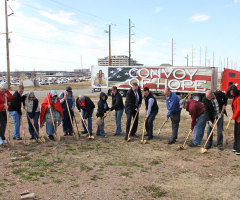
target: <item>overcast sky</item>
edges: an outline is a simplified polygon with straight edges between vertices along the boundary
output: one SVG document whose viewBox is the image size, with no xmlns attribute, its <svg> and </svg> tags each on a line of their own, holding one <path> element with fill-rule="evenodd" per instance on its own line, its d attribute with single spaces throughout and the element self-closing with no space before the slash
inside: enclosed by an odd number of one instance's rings
<svg viewBox="0 0 240 200">
<path fill-rule="evenodd" d="M 81 56 L 84 69 L 93 65 L 97 65 L 97 59 L 103 57 L 108 56 L 108 34 L 103 31 L 108 30 L 108 24 L 112 24 L 112 55 L 128 55 L 128 20 L 130 17 L 134 25 L 133 32 L 132 57 L 140 63 L 147 65 L 159 65 L 163 63 L 171 63 L 171 40 L 174 39 L 174 65 L 186 65 L 186 57 L 189 53 L 189 65 L 192 65 L 192 45 L 194 50 L 193 62 L 194 66 L 200 66 L 200 47 L 202 56 L 201 64 L 205 65 L 205 51 L 207 47 L 207 65 L 213 65 L 213 51 L 215 55 L 215 66 L 224 66 L 224 59 L 226 64 L 227 56 L 229 59 L 229 65 L 234 66 L 239 66 L 240 62 L 240 58 L 239 54 L 240 50 L 240 0 L 140 0 L 83 0 L 17 0 L 13 1 L 9 0 L 8 4 L 12 9 L 8 8 L 8 13 L 11 14 L 13 9 L 14 15 L 9 16 L 9 29 L 11 41 L 10 46 L 10 59 L 12 71 L 19 70 L 73 70 L 81 67 Z M 0 34 L 0 71 L 6 71 L 6 64 L 5 35 Z M 4 14 L 4 0 L 0 0 L 0 32 L 5 33 Z"/>
</svg>

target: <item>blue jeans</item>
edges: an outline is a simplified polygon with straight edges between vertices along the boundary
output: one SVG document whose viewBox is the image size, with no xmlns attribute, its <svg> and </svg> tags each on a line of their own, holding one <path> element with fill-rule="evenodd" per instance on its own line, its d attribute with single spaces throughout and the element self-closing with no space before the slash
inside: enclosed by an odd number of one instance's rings
<svg viewBox="0 0 240 200">
<path fill-rule="evenodd" d="M 37 136 L 39 133 L 39 125 L 38 123 L 40 112 L 36 112 L 33 117 L 33 119 L 34 127 L 33 127 L 31 122 L 30 121 L 28 116 L 30 115 L 27 116 L 28 128 L 30 134 L 32 138 L 38 138 L 38 136 Z M 35 131 L 34 126 L 36 128 L 37 134 Z"/>
<path fill-rule="evenodd" d="M 96 136 L 105 136 L 104 127 L 104 122 L 100 125 L 98 125 L 97 129 Z"/>
<path fill-rule="evenodd" d="M 223 128 L 224 116 L 222 115 L 217 124 L 217 145 L 218 147 L 222 147 L 223 145 L 223 136 L 222 131 L 223 133 Z M 213 139 L 213 133 L 207 145 L 208 148 L 211 148 L 212 147 Z M 208 127 L 207 135 L 208 137 L 210 133 L 212 129 L 212 128 L 209 124 Z"/>
<path fill-rule="evenodd" d="M 92 109 L 88 118 L 87 119 L 87 123 L 88 129 L 90 134 L 92 135 L 92 117 L 94 109 Z M 85 132 L 87 132 L 87 130 L 82 120 L 82 126 Z M 84 118 L 85 113 L 84 109 L 83 111 L 82 109 L 82 115 Z"/>
<path fill-rule="evenodd" d="M 124 109 L 120 110 L 116 110 L 115 112 L 115 116 L 116 128 L 115 134 L 120 135 L 122 131 L 121 125 L 121 121 Z"/>
<path fill-rule="evenodd" d="M 53 135 L 55 132 L 54 127 L 52 122 L 48 122 L 50 123 L 46 123 L 46 133 L 49 135 Z M 57 122 L 55 122 L 55 127 L 57 132 Z"/>
<path fill-rule="evenodd" d="M 201 142 L 203 138 L 206 124 L 206 119 L 204 114 L 203 114 L 198 117 L 196 125 L 195 124 L 194 129 L 193 144 L 195 145 L 199 145 Z"/>
<path fill-rule="evenodd" d="M 73 133 L 73 129 L 72 125 L 68 111 L 64 111 L 63 114 L 64 114 L 63 125 L 62 123 L 63 128 L 63 132 L 66 133 L 71 133 L 69 134 Z M 70 110 L 70 114 L 73 121 L 73 117 L 74 115 L 72 110 Z"/>
<path fill-rule="evenodd" d="M 12 120 L 13 118 L 14 123 L 13 138 L 20 138 L 20 116 L 18 112 L 16 111 L 9 111 L 9 115 L 10 113 Z"/>
</svg>

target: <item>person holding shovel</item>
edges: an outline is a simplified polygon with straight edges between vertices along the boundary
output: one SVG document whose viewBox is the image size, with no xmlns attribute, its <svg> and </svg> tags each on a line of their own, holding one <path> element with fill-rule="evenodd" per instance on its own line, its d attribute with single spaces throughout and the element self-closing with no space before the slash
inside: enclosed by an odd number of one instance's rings
<svg viewBox="0 0 240 200">
<path fill-rule="evenodd" d="M 145 107 L 146 113 L 146 120 L 145 125 L 147 133 L 148 139 L 149 140 L 153 139 L 153 122 L 155 118 L 158 113 L 159 108 L 158 107 L 157 102 L 155 98 L 151 92 L 150 92 L 148 87 L 145 87 L 144 90 Z"/>
<path fill-rule="evenodd" d="M 233 98 L 231 104 L 232 109 L 233 113 L 232 117 L 231 119 L 235 120 L 234 133 L 234 138 L 233 153 L 234 151 L 236 155 L 240 155 L 240 92 L 237 87 L 238 86 L 232 85 L 228 88 L 227 92 L 227 96 Z"/>
<path fill-rule="evenodd" d="M 204 135 L 205 128 L 206 124 L 206 121 L 204 113 L 204 107 L 203 103 L 194 100 L 188 99 L 181 99 L 179 104 L 180 106 L 180 108 L 182 108 L 186 109 L 187 113 L 188 111 L 190 116 L 191 115 L 192 120 L 190 128 L 191 133 L 193 130 L 194 132 L 194 136 L 192 142 L 191 140 L 188 146 L 193 147 L 197 147 L 201 142 Z"/>
<path fill-rule="evenodd" d="M 62 107 L 56 91 L 57 90 L 51 90 L 44 99 L 42 103 L 41 109 L 40 120 L 40 125 L 42 128 L 44 124 L 46 121 L 46 132 L 48 135 L 50 140 L 55 140 L 53 135 L 57 132 L 57 125 L 59 126 L 61 122 L 64 118 Z"/>
<path fill-rule="evenodd" d="M 227 102 L 227 98 L 226 94 L 220 91 L 214 92 L 210 91 L 212 90 L 208 90 L 207 89 L 206 94 L 203 100 L 204 107 L 206 120 L 208 124 L 208 126 L 207 137 L 211 133 L 214 122 L 219 117 L 221 112 L 222 112 L 226 115 L 227 115 L 226 110 Z M 217 124 L 217 147 L 219 150 L 223 150 L 223 133 L 222 135 L 223 129 L 223 125 L 224 119 L 223 114 L 222 114 Z M 206 145 L 206 149 L 210 149 L 212 147 L 213 139 L 213 134 Z"/>
<path fill-rule="evenodd" d="M 62 106 L 64 118 L 63 121 L 63 130 L 64 136 L 70 135 L 71 137 L 73 133 L 73 129 L 71 120 L 73 120 L 74 116 L 75 103 L 75 99 L 72 92 L 72 88 L 71 87 L 67 87 L 66 90 L 59 95 L 60 102 Z M 69 111 L 68 113 L 68 111 L 66 103 L 68 103 Z M 70 113 L 70 117 L 69 115 Z"/>
<path fill-rule="evenodd" d="M 142 95 L 141 90 L 138 85 L 137 83 L 132 83 L 132 88 L 128 90 L 127 94 L 126 95 L 125 108 L 125 112 L 127 117 L 126 126 L 126 135 L 124 139 L 126 142 L 128 139 L 129 132 L 130 130 L 131 120 L 135 118 L 135 120 L 133 123 L 133 125 L 131 131 L 130 136 L 134 137 L 138 137 L 136 134 L 138 126 L 139 109 L 140 109 L 142 102 Z"/>
<path fill-rule="evenodd" d="M 12 101 L 9 103 L 9 107 L 8 110 L 10 115 L 14 122 L 13 139 L 16 140 L 22 140 L 22 138 L 20 136 L 20 123 L 22 115 L 21 107 L 22 105 L 23 99 L 22 95 L 24 91 L 24 87 L 23 85 L 19 85 L 16 91 L 14 92 Z"/>
<path fill-rule="evenodd" d="M 0 86 L 0 145 L 5 144 L 7 144 L 7 141 L 5 137 L 5 133 L 7 124 L 7 111 L 9 104 L 9 103 L 12 99 L 13 98 L 12 94 L 8 91 L 8 87 L 7 83 L 1 83 Z"/>
<path fill-rule="evenodd" d="M 103 121 L 103 123 L 98 125 L 97 129 L 96 136 L 100 136 L 100 137 L 104 138 L 108 137 L 105 135 L 104 128 L 104 120 L 103 118 L 105 114 L 109 109 L 107 102 L 108 97 L 107 96 L 104 92 L 101 92 L 100 95 L 100 100 L 98 102 L 98 107 L 96 116 L 99 118 L 101 118 Z"/>
<path fill-rule="evenodd" d="M 174 144 L 176 141 L 178 137 L 178 133 L 179 125 L 180 121 L 181 109 L 179 105 L 179 101 L 180 101 L 178 97 L 175 93 L 170 91 L 170 88 L 166 87 L 164 91 L 164 94 L 166 98 L 166 103 L 168 111 L 166 118 L 166 120 L 167 122 L 169 118 L 171 118 L 172 126 L 172 137 L 168 140 L 168 144 Z"/>
<path fill-rule="evenodd" d="M 86 96 L 80 95 L 76 100 L 76 105 L 79 112 L 82 112 L 82 126 L 84 130 L 82 133 L 85 134 L 89 132 L 90 136 L 92 136 L 92 117 L 95 106 L 93 102 L 90 98 Z M 87 126 L 86 128 L 85 124 L 86 120 L 88 121 Z M 88 127 L 88 132 L 87 130 Z"/>
<path fill-rule="evenodd" d="M 115 110 L 115 118 L 116 128 L 114 136 L 117 136 L 121 134 L 122 133 L 121 122 L 122 117 L 124 109 L 124 106 L 121 94 L 117 91 L 117 87 L 115 86 L 113 86 L 112 89 L 112 107 L 110 109 L 111 111 Z"/>
<path fill-rule="evenodd" d="M 31 91 L 27 94 L 23 95 L 23 105 L 26 111 L 26 115 L 28 124 L 28 129 L 31 136 L 31 139 L 38 139 L 39 129 L 39 122 L 38 124 L 40 113 L 40 107 L 38 99 L 35 96 L 34 92 L 32 91 Z M 35 132 L 37 131 L 37 133 Z M 35 130 L 36 128 L 36 131 Z"/>
</svg>

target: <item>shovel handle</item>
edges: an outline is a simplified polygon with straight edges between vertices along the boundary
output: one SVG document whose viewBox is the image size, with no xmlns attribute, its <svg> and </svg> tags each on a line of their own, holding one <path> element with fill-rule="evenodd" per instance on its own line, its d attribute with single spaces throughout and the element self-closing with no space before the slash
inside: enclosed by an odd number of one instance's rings
<svg viewBox="0 0 240 200">
<path fill-rule="evenodd" d="M 79 113 L 83 122 L 83 123 L 85 126 L 89 135 L 89 138 L 91 136 L 89 130 L 88 131 L 88 126 L 85 122 L 85 120 L 84 120 L 80 109 L 79 112 Z"/>
<path fill-rule="evenodd" d="M 226 129 L 227 131 L 229 127 L 232 119 L 231 117 L 227 125 Z"/>
<path fill-rule="evenodd" d="M 195 88 L 192 88 L 188 94 L 187 93 L 187 97 L 186 95 L 184 99 L 187 99 L 190 94 L 192 93 Z"/>
<path fill-rule="evenodd" d="M 75 133 L 74 126 L 73 127 L 72 115 L 71 117 L 69 106 L 67 100 L 65 100 L 68 112 L 71 123 L 73 130 L 74 134 Z"/>
<path fill-rule="evenodd" d="M 35 126 L 31 121 L 29 116 L 27 112 L 26 113 L 27 117 L 32 125 L 38 137 L 39 137 L 39 133 L 37 131 Z M 25 109 L 25 111 L 26 111 L 26 110 Z"/>
<path fill-rule="evenodd" d="M 192 132 L 192 130 L 190 130 L 183 144 L 183 148 L 184 147 L 188 139 Z"/>
<path fill-rule="evenodd" d="M 128 140 L 130 138 L 130 134 L 134 124 L 139 111 L 139 109 L 138 109 L 133 120 L 133 122 L 129 130 L 128 136 Z"/>
<path fill-rule="evenodd" d="M 209 141 L 213 133 L 214 129 L 216 126 L 223 113 L 223 111 L 222 111 L 214 125 L 211 132 L 210 131 L 209 137 L 208 137 L 206 142 L 204 146 L 204 150 L 205 149 L 207 144 Z"/>
<path fill-rule="evenodd" d="M 55 134 L 56 134 L 56 129 L 53 117 L 53 113 L 52 113 L 50 101 L 48 97 L 48 93 L 47 96 L 48 104 L 50 108 L 49 107 L 50 113 L 52 120 L 53 125 Z"/>
</svg>

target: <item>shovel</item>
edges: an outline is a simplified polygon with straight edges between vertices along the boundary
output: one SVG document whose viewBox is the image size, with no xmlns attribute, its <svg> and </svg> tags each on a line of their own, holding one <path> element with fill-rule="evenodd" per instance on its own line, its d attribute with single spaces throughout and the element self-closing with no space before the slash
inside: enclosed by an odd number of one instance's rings
<svg viewBox="0 0 240 200">
<path fill-rule="evenodd" d="M 138 114 L 139 110 L 140 109 L 138 109 L 133 120 L 133 122 L 130 128 L 128 135 L 127 142 L 129 142 L 131 140 L 130 135 L 132 129 Z"/>
<path fill-rule="evenodd" d="M 26 113 L 28 118 L 33 127 L 35 132 L 38 137 L 36 140 L 41 143 L 44 143 L 45 141 L 44 137 L 39 137 L 39 135 L 38 130 L 37 132 L 35 125 L 34 127 L 34 122 L 33 124 L 27 112 Z"/>
<path fill-rule="evenodd" d="M 27 142 L 25 134 L 24 126 L 22 118 L 22 116 L 19 118 L 21 118 L 21 122 L 23 134 L 24 141 L 24 145 L 29 145 L 29 142 Z"/>
<path fill-rule="evenodd" d="M 50 113 L 53 125 L 54 129 L 54 135 L 57 141 L 60 141 L 61 137 L 60 139 L 60 135 L 57 134 L 56 127 L 54 122 L 53 115 L 50 103 L 48 96 L 47 97 L 47 98 L 49 106 Z"/>
<path fill-rule="evenodd" d="M 223 111 L 222 111 L 214 125 L 211 132 L 210 131 L 209 137 L 208 137 L 206 142 L 203 148 L 200 149 L 200 152 L 203 154 L 207 152 L 206 146 L 210 139 L 213 133 L 214 129 L 216 126 L 223 113 Z"/>
<path fill-rule="evenodd" d="M 74 113 L 74 117 L 73 115 L 75 123 L 78 135 L 79 134 L 80 136 L 80 134 L 77 121 Z"/>
<path fill-rule="evenodd" d="M 72 115 L 71 117 L 69 106 L 67 100 L 65 100 L 68 112 L 71 123 L 74 135 L 77 140 L 79 140 L 79 134 L 75 132 L 72 119 Z"/>
<path fill-rule="evenodd" d="M 155 136 L 160 135 L 160 133 L 165 124 L 166 124 L 167 120 L 165 120 L 163 124 L 161 126 L 159 130 L 159 132 L 154 134 Z"/>
<path fill-rule="evenodd" d="M 140 142 L 143 144 L 146 144 L 147 142 L 147 140 L 144 140 L 145 129 L 146 121 L 148 119 L 145 118 L 143 127 L 142 138 Z"/>
<path fill-rule="evenodd" d="M 83 123 L 87 130 L 88 134 L 88 138 L 90 139 L 94 139 L 94 136 L 90 134 L 89 129 L 88 131 L 88 126 L 84 119 L 83 118 L 81 111 L 80 109 L 79 112 L 81 117 L 81 121 L 82 119 Z"/>
<path fill-rule="evenodd" d="M 110 109 L 102 118 L 98 118 L 98 120 L 96 122 L 97 125 L 99 125 L 103 124 L 104 120 L 111 111 Z"/>
<path fill-rule="evenodd" d="M 176 149 L 179 150 L 184 150 L 185 149 L 185 145 L 188 139 L 192 132 L 192 130 L 190 130 L 183 144 L 183 145 L 180 146 Z"/>
<path fill-rule="evenodd" d="M 8 130 L 7 130 L 9 134 L 8 135 L 8 143 L 10 146 L 14 146 L 14 143 L 11 137 L 10 128 L 10 124 L 8 120 L 8 107 L 6 110 L 7 127 Z M 7 96 L 5 96 L 5 101 L 7 105 Z"/>
</svg>

